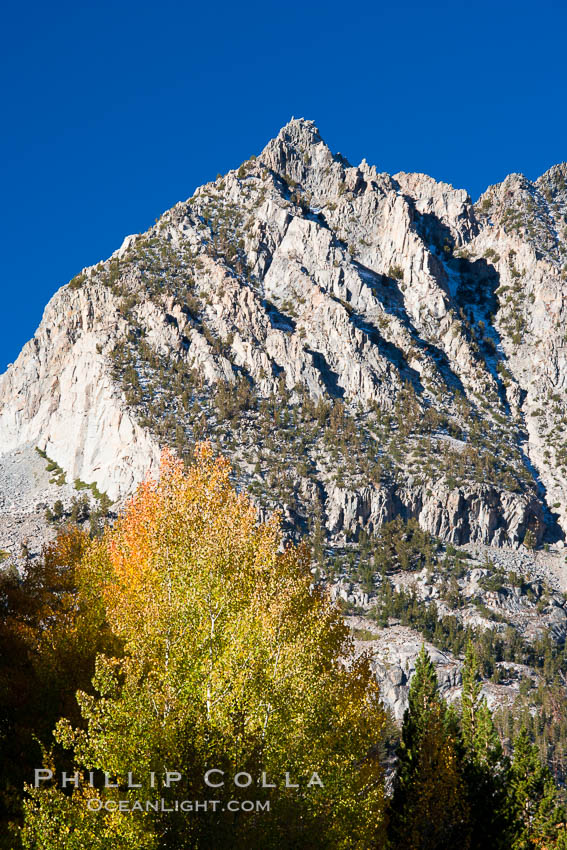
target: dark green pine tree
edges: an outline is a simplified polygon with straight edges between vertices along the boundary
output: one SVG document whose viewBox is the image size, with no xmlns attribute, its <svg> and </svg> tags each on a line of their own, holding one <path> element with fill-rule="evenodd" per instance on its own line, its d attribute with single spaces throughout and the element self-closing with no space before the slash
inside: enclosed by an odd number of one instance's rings
<svg viewBox="0 0 567 850">
<path fill-rule="evenodd" d="M 549 768 L 541 763 L 536 746 L 531 742 L 527 730 L 523 727 L 514 742 L 514 753 L 508 785 L 508 807 L 514 819 L 514 834 L 510 846 L 511 850 L 548 850 L 567 847 L 567 838 L 565 830 L 565 813 L 558 803 L 558 793 Z"/>
<path fill-rule="evenodd" d="M 405 713 L 398 756 L 397 773 L 389 815 L 389 847 L 393 850 L 442 850 L 457 847 L 461 850 L 468 850 L 468 813 L 465 787 L 461 776 L 454 730 L 454 715 L 447 712 L 447 706 L 438 693 L 438 684 L 434 666 L 426 650 L 422 646 L 411 683 L 408 708 Z"/>
<path fill-rule="evenodd" d="M 471 850 L 507 850 L 510 846 L 510 834 L 511 819 L 507 811 L 506 787 L 509 767 L 508 761 L 504 756 L 486 699 L 482 694 L 476 654 L 472 642 L 468 641 L 462 675 L 461 720 L 461 754 L 470 812 L 471 836 Z"/>
</svg>

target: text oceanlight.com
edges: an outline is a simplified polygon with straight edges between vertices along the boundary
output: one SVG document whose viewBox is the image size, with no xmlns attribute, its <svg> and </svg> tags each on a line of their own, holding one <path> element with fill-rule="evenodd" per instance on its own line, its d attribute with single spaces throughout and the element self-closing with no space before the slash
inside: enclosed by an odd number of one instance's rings
<svg viewBox="0 0 567 850">
<path fill-rule="evenodd" d="M 135 793 L 125 798 L 119 798 L 119 794 L 144 789 L 182 789 L 189 779 L 180 771 L 167 770 L 159 774 L 152 772 L 144 777 L 135 776 L 132 771 L 119 781 L 108 773 L 90 772 L 86 774 L 62 772 L 56 775 L 49 769 L 42 768 L 34 771 L 34 788 L 40 788 L 46 783 L 59 785 L 62 789 L 83 787 L 93 789 L 87 792 L 86 806 L 90 811 L 125 812 L 195 813 L 220 812 L 270 812 L 270 800 L 208 799 L 173 799 L 161 797 L 134 799 Z M 288 771 L 277 781 L 273 781 L 265 770 L 257 779 L 244 770 L 230 775 L 221 769 L 211 768 L 204 773 L 202 781 L 204 785 L 221 793 L 230 788 L 239 789 L 253 788 L 262 789 L 275 789 L 279 787 L 293 790 L 321 788 L 325 785 L 317 772 L 313 772 L 301 782 L 294 780 Z"/>
<path fill-rule="evenodd" d="M 224 802 L 217 800 L 162 800 L 102 800 L 98 798 L 92 798 L 87 801 L 87 806 L 90 811 L 97 811 L 104 810 L 110 812 L 163 812 L 168 813 L 177 812 L 190 813 L 236 811 L 245 812 L 265 812 L 270 810 L 270 800 L 231 800 Z"/>
</svg>

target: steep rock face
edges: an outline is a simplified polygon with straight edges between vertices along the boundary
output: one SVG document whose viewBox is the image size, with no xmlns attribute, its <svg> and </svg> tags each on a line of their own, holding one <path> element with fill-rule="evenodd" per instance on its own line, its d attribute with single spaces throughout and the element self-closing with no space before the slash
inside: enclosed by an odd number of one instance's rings
<svg viewBox="0 0 567 850">
<path fill-rule="evenodd" d="M 494 332 L 498 339 L 502 362 L 508 371 L 506 392 L 511 406 L 524 425 L 526 454 L 537 471 L 541 492 L 559 516 L 563 528 L 567 528 L 567 453 L 565 412 L 567 408 L 567 349 L 565 331 L 567 316 L 567 165 L 563 163 L 551 169 L 534 183 L 519 175 L 510 175 L 501 185 L 490 187 L 476 205 L 483 227 L 468 248 L 477 255 L 485 256 L 494 268 L 497 300 L 493 318 Z"/>
<path fill-rule="evenodd" d="M 0 380 L 0 446 L 4 453 L 26 444 L 35 445 L 57 460 L 71 479 L 78 478 L 90 483 L 94 482 L 112 498 L 129 491 L 156 463 L 158 446 L 130 415 L 108 373 L 103 351 L 121 331 L 113 298 L 109 291 L 99 286 L 61 290 L 47 306 L 38 333 L 24 348 L 15 363 Z"/>
<path fill-rule="evenodd" d="M 372 668 L 381 688 L 381 698 L 396 720 L 401 723 L 408 705 L 408 699 L 411 680 L 415 671 L 415 664 L 421 647 L 424 642 L 422 636 L 406 628 L 396 625 L 384 630 L 376 629 L 376 640 L 360 642 L 356 646 L 357 651 L 372 650 Z M 435 667 L 439 685 L 439 691 L 447 701 L 452 702 L 461 695 L 462 677 L 459 663 L 450 653 L 441 651 L 431 644 L 425 643 L 426 648 Z M 367 622 L 358 618 L 353 622 L 369 627 Z"/>
<path fill-rule="evenodd" d="M 109 260 L 86 270 L 52 298 L 37 334 L 0 381 L 0 453 L 31 444 L 45 450 L 71 477 L 95 482 L 113 498 L 127 494 L 156 463 L 160 445 L 170 444 L 186 455 L 193 440 L 208 436 L 235 461 L 237 481 L 252 491 L 262 510 L 281 503 L 290 530 L 306 530 L 316 514 L 331 541 L 348 539 L 397 515 L 417 518 L 422 527 L 448 540 L 518 546 L 530 530 L 538 541 L 561 537 L 557 519 L 567 528 L 563 437 L 567 363 L 564 341 L 565 166 L 557 166 L 533 184 L 514 174 L 473 205 L 466 193 L 418 174 L 383 175 L 364 161 L 355 167 L 330 151 L 311 121 L 292 120 L 259 155 L 172 208 L 145 234 L 132 234 Z"/>
<path fill-rule="evenodd" d="M 417 487 L 405 486 L 387 489 L 372 486 L 354 491 L 334 487 L 328 494 L 326 513 L 331 534 L 347 533 L 351 535 L 363 527 L 371 534 L 382 525 L 398 516 L 417 519 L 421 527 L 432 535 L 458 545 L 469 543 L 481 543 L 496 546 L 518 546 L 523 540 L 529 527 L 541 529 L 545 526 L 541 506 L 535 497 L 500 492 L 495 488 L 484 485 L 476 485 L 467 490 L 456 490 L 438 485 L 433 491 L 423 486 Z"/>
<path fill-rule="evenodd" d="M 356 653 L 370 652 L 372 656 L 371 665 L 374 673 L 380 684 L 381 699 L 396 721 L 401 724 L 407 707 L 411 680 L 415 672 L 416 661 L 423 644 L 435 667 L 440 693 L 450 704 L 460 700 L 462 693 L 462 664 L 452 653 L 440 650 L 432 644 L 423 640 L 422 635 L 406 627 L 395 624 L 380 630 L 372 623 L 360 617 L 351 617 L 351 626 L 372 629 L 374 638 L 355 642 Z M 518 681 L 511 680 L 508 685 L 497 685 L 490 682 L 483 682 L 482 693 L 492 711 L 512 706 L 519 693 Z M 509 665 L 511 669 L 516 666 L 519 674 L 529 674 L 529 668 L 523 668 L 519 665 Z"/>
</svg>

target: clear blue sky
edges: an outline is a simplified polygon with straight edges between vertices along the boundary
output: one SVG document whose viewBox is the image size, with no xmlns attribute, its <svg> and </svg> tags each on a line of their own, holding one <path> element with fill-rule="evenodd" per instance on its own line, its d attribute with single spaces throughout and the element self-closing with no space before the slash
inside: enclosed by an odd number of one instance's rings
<svg viewBox="0 0 567 850">
<path fill-rule="evenodd" d="M 283 2 L 186 2 L 131 0 L 31 3 L 6 5 L 3 10 L 0 55 L 3 84 L 1 150 L 2 186 L 0 332 L 0 373 L 34 332 L 49 296 L 83 267 L 107 257 L 128 233 L 145 230 L 166 208 L 191 195 L 196 186 L 235 166 L 262 147 L 291 116 L 312 118 L 331 147 L 356 164 L 364 157 L 385 171 L 422 171 L 467 189 L 474 197 L 513 170 L 534 178 L 567 155 L 566 2 L 381 3 L 308 0 Z"/>
</svg>

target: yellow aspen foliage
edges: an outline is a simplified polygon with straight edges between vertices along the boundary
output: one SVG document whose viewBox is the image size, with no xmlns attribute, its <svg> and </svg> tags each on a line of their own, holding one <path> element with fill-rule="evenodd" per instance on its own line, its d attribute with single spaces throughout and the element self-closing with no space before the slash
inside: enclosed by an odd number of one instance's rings
<svg viewBox="0 0 567 850">
<path fill-rule="evenodd" d="M 159 479 L 143 482 L 114 525 L 84 553 L 80 567 L 82 586 L 94 605 L 102 603 L 108 625 L 122 651 L 98 655 L 93 694 L 79 693 L 83 722 L 79 729 L 62 720 L 57 731 L 58 741 L 71 750 L 76 770 L 103 771 L 116 778 L 121 789 L 101 789 L 99 797 L 113 799 L 173 794 L 159 780 L 167 769 L 183 773 L 183 792 L 197 798 L 212 794 L 202 783 L 207 769 L 220 770 L 225 785 L 215 790 L 218 797 L 269 801 L 269 811 L 239 816 L 210 812 L 200 815 L 92 812 L 87 805 L 90 790 L 65 796 L 57 789 L 30 791 L 23 836 L 25 848 L 74 848 L 81 833 L 88 834 L 91 848 L 107 846 L 91 836 L 113 833 L 113 847 L 262 847 L 367 848 L 380 834 L 383 821 L 383 782 L 376 755 L 385 720 L 376 683 L 366 657 L 356 658 L 344 619 L 323 591 L 313 585 L 307 548 L 283 545 L 278 515 L 260 524 L 254 504 L 230 482 L 230 466 L 205 443 L 197 446 L 195 463 L 187 472 L 175 456 L 164 452 Z M 236 788 L 232 779 L 239 771 L 251 777 L 250 787 Z M 124 785 L 130 771 L 143 788 L 131 791 Z M 65 821 L 73 823 L 72 839 L 61 838 Z M 157 775 L 158 790 L 151 787 L 150 774 Z"/>
<path fill-rule="evenodd" d="M 98 605 L 89 600 L 86 591 L 78 595 L 77 586 L 83 557 L 92 545 L 89 536 L 74 526 L 61 528 L 56 539 L 45 547 L 41 557 L 34 560 L 23 577 L 13 574 L 3 574 L 0 579 L 1 608 L 0 613 L 0 846 L 4 847 L 2 837 L 21 816 L 22 787 L 41 763 L 42 747 L 52 746 L 54 725 L 62 715 L 76 724 L 81 718 L 76 698 L 77 690 L 88 688 L 94 674 L 96 653 L 116 644 L 105 627 L 105 614 L 98 595 Z"/>
</svg>

